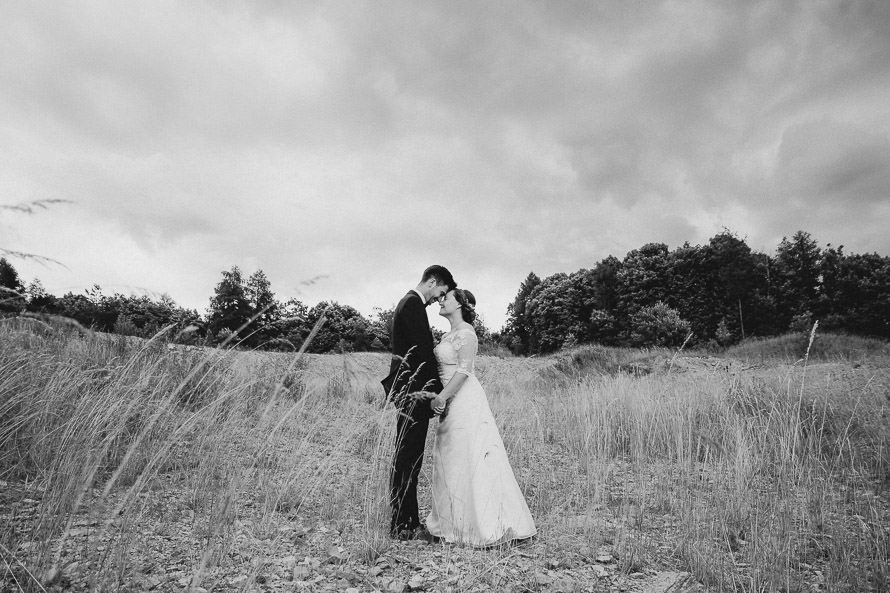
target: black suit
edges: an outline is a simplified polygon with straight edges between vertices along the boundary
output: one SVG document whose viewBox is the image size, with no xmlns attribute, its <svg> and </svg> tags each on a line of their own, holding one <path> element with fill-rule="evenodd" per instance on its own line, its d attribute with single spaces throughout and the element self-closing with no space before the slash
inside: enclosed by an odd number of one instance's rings
<svg viewBox="0 0 890 593">
<path fill-rule="evenodd" d="M 433 339 L 425 309 L 425 304 L 416 292 L 412 291 L 401 299 L 394 312 L 391 337 L 393 358 L 391 364 L 390 375 L 382 381 L 390 398 L 399 409 L 395 450 L 390 483 L 391 504 L 393 509 L 391 528 L 393 535 L 404 529 L 414 529 L 420 525 L 417 497 L 417 483 L 422 462 L 429 421 L 433 415 L 429 400 L 414 400 L 406 395 L 418 391 L 441 392 L 442 388 L 433 349 Z"/>
</svg>

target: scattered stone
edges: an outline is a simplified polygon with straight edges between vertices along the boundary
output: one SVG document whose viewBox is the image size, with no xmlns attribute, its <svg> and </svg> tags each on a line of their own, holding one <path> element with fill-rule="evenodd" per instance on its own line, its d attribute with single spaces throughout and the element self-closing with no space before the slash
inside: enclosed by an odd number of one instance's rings
<svg viewBox="0 0 890 593">
<path fill-rule="evenodd" d="M 236 577 L 231 578 L 228 580 L 228 584 L 233 587 L 241 587 L 249 578 L 245 575 L 241 575 Z"/>
<path fill-rule="evenodd" d="M 155 589 L 159 587 L 164 581 L 161 577 L 157 576 L 146 576 L 137 578 L 141 589 L 150 591 Z"/>
<path fill-rule="evenodd" d="M 75 575 L 78 571 L 81 565 L 75 561 L 69 563 L 62 569 L 63 575 L 67 577 L 71 577 Z"/>
<path fill-rule="evenodd" d="M 28 551 L 32 550 L 40 545 L 40 542 L 32 541 L 24 542 L 19 544 L 18 549 L 24 551 Z"/>
<path fill-rule="evenodd" d="M 334 564 L 341 564 L 345 563 L 348 559 L 348 555 L 347 551 L 343 548 L 339 546 L 332 545 L 327 549 L 328 556 L 327 563 Z"/>
<path fill-rule="evenodd" d="M 552 593 L 575 593 L 580 590 L 579 584 L 574 580 L 567 578 L 559 579 L 551 588 Z"/>
<path fill-rule="evenodd" d="M 50 586 L 54 584 L 58 579 L 61 575 L 61 572 L 57 566 L 53 566 L 46 571 L 45 572 L 40 580 L 44 586 Z"/>
<path fill-rule="evenodd" d="M 666 571 L 659 574 L 646 584 L 644 590 L 645 593 L 666 593 L 684 590 L 684 588 L 692 579 L 691 574 L 687 572 Z"/>
</svg>

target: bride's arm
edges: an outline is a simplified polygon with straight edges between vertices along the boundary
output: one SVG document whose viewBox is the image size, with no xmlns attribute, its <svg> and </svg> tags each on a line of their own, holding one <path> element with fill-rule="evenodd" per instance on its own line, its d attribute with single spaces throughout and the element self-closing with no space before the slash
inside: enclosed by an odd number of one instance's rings
<svg viewBox="0 0 890 593">
<path fill-rule="evenodd" d="M 435 413 L 441 413 L 444 409 L 446 404 L 460 389 L 469 376 L 474 373 L 474 360 L 478 347 L 478 341 L 474 331 L 465 331 L 454 340 L 454 346 L 457 354 L 458 362 L 457 369 L 447 384 L 431 403 L 431 407 Z"/>
<path fill-rule="evenodd" d="M 456 371 L 442 391 L 432 400 L 431 407 L 436 414 L 440 414 L 444 409 L 447 403 L 459 390 L 467 379 L 468 375 Z"/>
</svg>

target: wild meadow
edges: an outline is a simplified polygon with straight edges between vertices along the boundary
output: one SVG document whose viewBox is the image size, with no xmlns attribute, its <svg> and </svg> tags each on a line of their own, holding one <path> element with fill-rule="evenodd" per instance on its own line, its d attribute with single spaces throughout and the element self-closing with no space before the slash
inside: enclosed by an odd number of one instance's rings
<svg viewBox="0 0 890 593">
<path fill-rule="evenodd" d="M 75 326 L 22 318 L 0 320 L 0 586 L 9 591 L 406 591 L 887 591 L 890 585 L 890 348 L 885 342 L 816 333 L 745 342 L 722 353 L 585 346 L 543 358 L 481 357 L 477 368 L 503 436 L 517 478 L 538 525 L 538 537 L 520 545 L 481 550 L 438 544 L 396 542 L 388 538 L 387 480 L 396 413 L 380 400 L 388 355 L 367 353 L 337 355 L 283 354 L 172 346 L 163 331 L 151 341 L 94 333 Z M 421 480 L 421 507 L 428 501 L 428 459 Z"/>
</svg>

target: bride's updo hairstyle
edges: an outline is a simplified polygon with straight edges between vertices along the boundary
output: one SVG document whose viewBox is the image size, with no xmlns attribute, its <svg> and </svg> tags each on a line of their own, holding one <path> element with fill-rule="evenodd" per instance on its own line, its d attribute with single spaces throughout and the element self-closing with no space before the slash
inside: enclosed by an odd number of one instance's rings
<svg viewBox="0 0 890 593">
<path fill-rule="evenodd" d="M 473 294 L 469 291 L 464 289 L 457 288 L 453 290 L 455 298 L 461 306 L 461 315 L 463 320 L 468 323 L 473 324 L 476 318 L 476 314 L 475 310 L 476 300 Z"/>
</svg>

